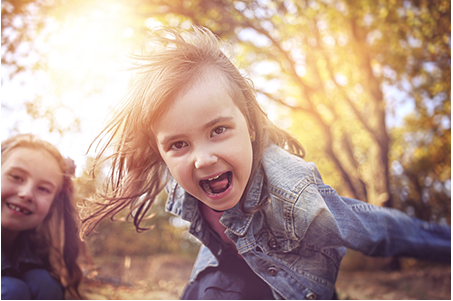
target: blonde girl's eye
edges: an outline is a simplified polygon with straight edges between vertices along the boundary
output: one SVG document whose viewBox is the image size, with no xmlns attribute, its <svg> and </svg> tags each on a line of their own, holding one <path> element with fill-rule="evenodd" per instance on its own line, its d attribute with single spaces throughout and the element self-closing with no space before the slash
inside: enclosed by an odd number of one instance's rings
<svg viewBox="0 0 453 301">
<path fill-rule="evenodd" d="M 186 144 L 188 143 L 186 143 L 182 141 L 178 141 L 174 143 L 173 143 L 170 148 L 171 149 L 175 150 L 179 150 L 188 145 Z"/>
<path fill-rule="evenodd" d="M 44 186 L 37 188 L 42 192 L 48 194 L 50 194 L 52 191 L 46 187 L 42 187 Z"/>
<path fill-rule="evenodd" d="M 215 128 L 211 134 L 211 137 L 213 137 L 221 134 L 225 132 L 227 128 L 224 126 L 220 126 L 216 128 Z"/>
<path fill-rule="evenodd" d="M 20 175 L 14 174 L 10 174 L 10 176 L 14 181 L 21 182 L 23 181 L 23 179 Z"/>
</svg>

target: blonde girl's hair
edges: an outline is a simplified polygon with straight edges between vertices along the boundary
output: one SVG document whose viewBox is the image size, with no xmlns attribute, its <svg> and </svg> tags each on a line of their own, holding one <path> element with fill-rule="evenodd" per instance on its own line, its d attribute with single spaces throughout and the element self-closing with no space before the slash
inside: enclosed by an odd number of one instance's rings
<svg viewBox="0 0 453 301">
<path fill-rule="evenodd" d="M 222 72 L 227 83 L 231 97 L 246 119 L 248 126 L 255 134 L 252 140 L 253 151 L 252 178 L 259 167 L 264 151 L 271 142 L 301 156 L 305 155 L 302 146 L 291 136 L 271 123 L 256 100 L 254 87 L 251 81 L 243 76 L 223 51 L 223 44 L 212 32 L 202 27 L 194 27 L 190 30 L 184 30 L 167 27 L 163 27 L 150 32 L 145 45 L 148 49 L 145 54 L 133 56 L 138 62 L 134 69 L 137 73 L 137 77 L 130 91 L 115 112 L 113 118 L 97 138 L 100 151 L 97 155 L 93 169 L 103 161 L 113 160 L 106 184 L 99 200 L 86 205 L 93 210 L 82 220 L 81 235 L 87 234 L 93 230 L 100 221 L 107 217 L 115 220 L 115 215 L 124 209 L 129 208 L 126 220 L 132 219 L 138 232 L 147 229 L 139 225 L 147 215 L 154 200 L 164 188 L 168 171 L 159 153 L 152 129 L 152 125 L 168 108 L 177 94 L 182 90 L 186 89 L 202 76 L 206 67 L 214 67 Z M 245 208 L 245 197 L 251 183 L 250 179 L 240 203 L 240 209 L 246 213 L 256 212 L 260 208 Z M 113 154 L 106 156 L 108 146 L 113 147 Z"/>
<path fill-rule="evenodd" d="M 37 227 L 33 229 L 21 232 L 20 235 L 29 241 L 34 251 L 41 259 L 44 264 L 45 268 L 49 270 L 53 276 L 61 282 L 65 288 L 65 294 L 70 297 L 80 299 L 82 298 L 78 290 L 82 277 L 82 272 L 77 262 L 80 240 L 77 234 L 77 225 L 76 221 L 77 215 L 73 202 L 73 188 L 72 177 L 75 169 L 72 162 L 63 158 L 58 150 L 51 144 L 45 141 L 41 140 L 30 134 L 21 134 L 12 137 L 2 142 L 1 147 L 1 159 L 2 165 L 12 152 L 17 148 L 25 148 L 43 150 L 47 152 L 57 161 L 62 173 L 63 179 L 62 185 L 54 199 L 47 215 L 41 224 Z"/>
</svg>

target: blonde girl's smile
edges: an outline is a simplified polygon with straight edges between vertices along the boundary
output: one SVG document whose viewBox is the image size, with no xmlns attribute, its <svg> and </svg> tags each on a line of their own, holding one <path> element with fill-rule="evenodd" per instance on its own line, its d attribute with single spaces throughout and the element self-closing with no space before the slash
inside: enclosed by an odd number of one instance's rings
<svg viewBox="0 0 453 301">
<path fill-rule="evenodd" d="M 184 190 L 215 210 L 226 210 L 235 206 L 241 198 L 250 176 L 253 158 L 251 135 L 247 121 L 231 97 L 226 82 L 222 73 L 213 67 L 205 67 L 200 76 L 192 85 L 179 92 L 166 110 L 152 127 L 160 153 L 171 174 Z"/>
<path fill-rule="evenodd" d="M 28 215 L 32 214 L 33 213 L 29 210 L 19 205 L 17 205 L 10 203 L 6 203 L 7 207 L 14 211 L 16 215 L 17 214 Z"/>
</svg>

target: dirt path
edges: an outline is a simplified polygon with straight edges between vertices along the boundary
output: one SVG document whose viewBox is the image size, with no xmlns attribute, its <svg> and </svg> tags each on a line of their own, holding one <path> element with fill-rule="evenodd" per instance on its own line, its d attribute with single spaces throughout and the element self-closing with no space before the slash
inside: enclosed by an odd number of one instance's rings
<svg viewBox="0 0 453 301">
<path fill-rule="evenodd" d="M 94 300 L 173 300 L 179 299 L 188 280 L 192 269 L 193 261 L 174 256 L 162 255 L 158 255 L 145 258 L 139 257 L 129 258 L 109 258 L 97 259 L 98 268 L 98 272 L 88 276 L 86 281 L 82 286 L 82 291 L 86 298 Z"/>
<path fill-rule="evenodd" d="M 451 272 L 450 267 L 434 268 L 426 268 L 422 270 L 410 270 L 402 272 L 367 271 L 367 272 L 358 271 L 352 272 L 346 272 L 340 271 L 336 285 L 339 299 L 370 300 L 451 300 Z"/>
<path fill-rule="evenodd" d="M 82 286 L 81 290 L 87 299 L 100 300 L 173 300 L 179 299 L 191 272 L 193 260 L 166 255 L 159 255 L 146 258 L 109 258 L 97 259 L 98 267 L 98 273 L 91 276 Z M 451 267 L 433 267 L 419 270 L 414 269 L 402 272 L 385 272 L 381 271 L 355 272 L 340 271 L 336 286 L 339 299 L 368 300 L 433 300 L 451 300 Z"/>
</svg>

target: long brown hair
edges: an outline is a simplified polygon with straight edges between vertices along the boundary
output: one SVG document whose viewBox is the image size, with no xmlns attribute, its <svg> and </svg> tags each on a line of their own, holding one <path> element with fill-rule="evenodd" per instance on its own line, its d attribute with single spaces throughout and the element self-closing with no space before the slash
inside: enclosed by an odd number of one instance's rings
<svg viewBox="0 0 453 301">
<path fill-rule="evenodd" d="M 24 231 L 20 235 L 30 242 L 34 251 L 42 260 L 45 266 L 51 273 L 56 278 L 62 283 L 65 288 L 66 293 L 73 298 L 82 298 L 78 291 L 78 287 L 82 278 L 82 273 L 77 261 L 80 240 L 77 234 L 77 225 L 76 221 L 77 215 L 73 202 L 73 185 L 71 177 L 73 176 L 74 169 L 53 145 L 30 134 L 21 134 L 12 137 L 2 142 L 1 147 L 1 159 L 2 165 L 12 152 L 19 147 L 23 148 L 38 149 L 46 151 L 58 162 L 63 178 L 62 186 L 55 197 L 50 208 L 48 213 L 42 223 L 35 228 L 30 230 Z"/>
<path fill-rule="evenodd" d="M 193 27 L 191 31 L 166 27 L 151 31 L 146 41 L 147 53 L 133 56 L 138 62 L 134 69 L 137 73 L 137 77 L 130 91 L 115 112 L 111 121 L 96 139 L 100 150 L 97 154 L 93 170 L 103 161 L 111 160 L 111 166 L 107 181 L 100 198 L 86 204 L 87 214 L 82 220 L 81 235 L 90 233 L 100 221 L 107 217 L 114 219 L 116 214 L 128 207 L 127 220 L 132 218 L 137 231 L 146 230 L 139 225 L 147 215 L 155 198 L 163 189 L 169 174 L 157 148 L 155 138 L 152 132 L 152 125 L 170 105 L 176 94 L 190 85 L 203 74 L 204 69 L 208 66 L 216 67 L 223 73 L 233 100 L 244 116 L 249 126 L 255 133 L 253 148 L 253 159 L 251 179 L 259 167 L 264 151 L 270 143 L 274 143 L 300 156 L 305 155 L 302 147 L 292 136 L 272 124 L 256 100 L 253 83 L 241 73 L 224 52 L 225 48 L 221 41 L 209 30 L 201 27 Z M 260 208 L 245 208 L 245 197 L 251 183 L 250 179 L 240 202 L 241 209 L 247 213 L 252 213 Z M 113 154 L 105 156 L 108 147 L 113 147 Z"/>
</svg>

